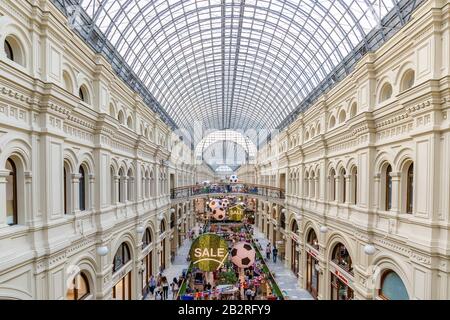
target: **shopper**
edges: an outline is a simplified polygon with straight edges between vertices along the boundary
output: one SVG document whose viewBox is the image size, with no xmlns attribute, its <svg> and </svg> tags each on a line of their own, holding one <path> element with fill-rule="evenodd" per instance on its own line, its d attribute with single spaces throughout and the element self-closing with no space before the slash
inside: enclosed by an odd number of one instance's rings
<svg viewBox="0 0 450 320">
<path fill-rule="evenodd" d="M 247 300 L 251 300 L 252 295 L 252 291 L 253 292 L 251 288 L 248 288 L 245 292 L 245 294 L 247 298 Z"/>
<path fill-rule="evenodd" d="M 163 300 L 167 300 L 168 298 L 169 284 L 166 277 L 164 277 L 166 276 L 162 277 L 161 286 L 162 286 L 163 296 Z"/>
<path fill-rule="evenodd" d="M 276 263 L 277 261 L 278 250 L 274 244 L 274 246 L 272 252 L 273 258 L 273 262 Z"/>
<path fill-rule="evenodd" d="M 159 296 L 159 300 L 164 300 L 163 299 L 163 290 L 160 282 L 158 282 L 155 290 L 155 301 L 156 299 L 157 301 Z"/>
<path fill-rule="evenodd" d="M 176 278 L 174 278 L 173 281 L 170 286 L 171 286 L 172 294 L 172 298 L 174 301 L 178 292 L 179 286 L 178 288 L 178 283 Z"/>
<path fill-rule="evenodd" d="M 271 246 L 269 242 L 266 247 L 266 257 L 269 261 L 270 260 L 271 250 Z"/>
<path fill-rule="evenodd" d="M 155 277 L 152 274 L 149 280 L 149 290 L 152 296 L 154 295 L 155 287 L 156 289 L 156 283 L 157 285 Z"/>
</svg>

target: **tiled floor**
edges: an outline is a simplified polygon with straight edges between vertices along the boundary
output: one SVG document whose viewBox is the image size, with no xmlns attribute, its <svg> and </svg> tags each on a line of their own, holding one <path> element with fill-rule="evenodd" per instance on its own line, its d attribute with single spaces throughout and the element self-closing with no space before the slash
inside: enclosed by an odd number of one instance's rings
<svg viewBox="0 0 450 320">
<path fill-rule="evenodd" d="M 308 291 L 299 287 L 297 278 L 291 270 L 285 267 L 284 262 L 279 260 L 275 264 L 271 259 L 267 264 L 273 274 L 278 285 L 285 296 L 287 296 L 287 299 L 294 300 L 312 300 L 313 298 Z M 264 235 L 255 228 L 254 233 L 255 237 L 261 245 L 264 250 L 268 242 Z"/>
<path fill-rule="evenodd" d="M 182 246 L 178 249 L 177 254 L 171 266 L 164 270 L 163 275 L 167 277 L 169 284 L 171 283 L 174 277 L 178 278 L 182 274 L 183 270 L 188 268 L 188 262 L 185 260 L 188 255 L 191 244 L 191 241 L 187 239 L 183 242 Z M 149 294 L 145 300 L 152 300 L 155 298 Z M 172 294 L 173 293 L 169 292 L 169 300 L 173 299 L 172 298 Z"/>
</svg>

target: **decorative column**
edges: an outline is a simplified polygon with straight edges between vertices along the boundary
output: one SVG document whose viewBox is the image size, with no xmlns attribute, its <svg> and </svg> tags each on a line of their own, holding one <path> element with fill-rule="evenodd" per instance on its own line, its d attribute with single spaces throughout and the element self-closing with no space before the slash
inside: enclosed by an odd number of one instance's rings
<svg viewBox="0 0 450 320">
<path fill-rule="evenodd" d="M 339 175 L 335 175 L 335 182 L 334 187 L 335 201 L 337 202 L 341 202 L 342 196 L 342 191 L 340 187 L 341 181 L 339 180 L 341 180 Z"/>
<path fill-rule="evenodd" d="M 128 186 L 127 179 L 128 181 L 128 176 L 124 176 L 122 177 L 121 178 L 122 190 L 123 198 L 125 199 L 124 203 L 128 202 L 129 201 L 128 196 Z"/>
<path fill-rule="evenodd" d="M 381 177 L 380 173 L 378 173 L 374 175 L 374 190 L 373 205 L 375 209 L 380 209 L 380 194 L 381 182 L 380 184 Z"/>
<path fill-rule="evenodd" d="M 89 174 L 88 179 L 89 177 L 89 190 L 87 194 L 88 194 L 88 206 L 89 210 L 93 211 L 94 209 L 95 190 L 95 175 L 93 174 Z"/>
<path fill-rule="evenodd" d="M 118 175 L 114 175 L 113 178 L 114 190 L 113 198 L 111 200 L 111 204 L 116 204 L 118 203 L 120 199 L 119 198 L 120 178 L 120 176 Z"/>
<path fill-rule="evenodd" d="M 32 208 L 32 194 L 33 196 L 32 187 L 32 172 L 28 171 L 29 172 L 24 172 L 25 184 L 25 203 L 24 207 L 25 215 L 25 220 L 24 218 L 25 223 L 26 223 L 35 219 L 34 218 Z M 68 205 L 68 209 L 70 209 Z M 63 209 L 64 211 L 64 206 Z"/>
<path fill-rule="evenodd" d="M 73 210 L 74 212 L 78 212 L 80 210 L 79 203 L 79 180 L 81 176 L 81 174 L 77 173 L 73 173 L 72 176 L 72 190 L 73 202 L 72 200 L 73 206 Z"/>
<path fill-rule="evenodd" d="M 346 196 L 345 203 L 347 204 L 351 204 L 352 202 L 352 196 L 353 196 L 351 191 L 352 189 L 352 185 L 351 176 L 350 174 L 346 174 L 344 177 L 345 181 L 345 192 Z"/>
<path fill-rule="evenodd" d="M 400 188 L 401 172 L 391 172 L 390 175 L 392 178 L 392 196 L 391 211 L 395 213 L 399 213 L 399 208 Z"/>
<path fill-rule="evenodd" d="M 320 181 L 318 176 L 316 174 L 314 178 L 315 194 L 315 199 L 320 199 Z"/>
</svg>

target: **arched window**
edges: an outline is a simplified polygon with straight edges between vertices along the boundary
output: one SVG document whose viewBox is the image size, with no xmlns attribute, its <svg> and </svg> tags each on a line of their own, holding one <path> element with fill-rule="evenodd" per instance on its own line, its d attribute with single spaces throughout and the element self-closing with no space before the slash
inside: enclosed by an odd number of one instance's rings
<svg viewBox="0 0 450 320">
<path fill-rule="evenodd" d="M 127 124 L 128 128 L 133 129 L 133 121 L 131 116 L 130 115 L 127 119 Z"/>
<path fill-rule="evenodd" d="M 387 83 L 385 83 L 382 88 L 380 94 L 379 103 L 383 102 L 391 98 L 393 91 L 391 84 Z"/>
<path fill-rule="evenodd" d="M 68 72 L 67 71 L 63 71 L 63 79 L 64 89 L 69 92 L 72 93 L 73 93 L 73 86 L 71 78 Z"/>
<path fill-rule="evenodd" d="M 120 168 L 119 171 L 119 180 L 118 197 L 118 201 L 121 203 L 123 203 L 127 200 L 123 198 L 125 195 L 123 190 L 125 183 L 125 177 L 123 168 Z"/>
<path fill-rule="evenodd" d="M 412 214 L 413 212 L 413 202 L 414 182 L 414 170 L 413 163 L 411 163 L 408 168 L 407 172 L 406 183 L 406 213 Z"/>
<path fill-rule="evenodd" d="M 409 300 L 409 296 L 405 286 L 403 282 L 396 272 L 390 270 L 386 270 L 381 277 L 381 283 L 379 293 L 380 298 L 387 300 Z"/>
<path fill-rule="evenodd" d="M 334 169 L 331 169 L 330 172 L 329 182 L 330 194 L 330 199 L 331 201 L 335 201 L 336 199 L 336 174 Z"/>
<path fill-rule="evenodd" d="M 281 229 L 285 229 L 286 225 L 286 217 L 284 211 L 283 213 L 283 209 L 281 210 L 280 219 L 280 225 Z"/>
<path fill-rule="evenodd" d="M 338 266 L 347 272 L 353 275 L 352 259 L 351 258 L 348 251 L 347 250 L 345 245 L 341 243 L 338 243 L 334 248 L 332 254 L 332 262 L 333 262 Z"/>
<path fill-rule="evenodd" d="M 313 127 L 311 130 L 311 138 L 314 138 L 315 136 L 315 130 Z"/>
<path fill-rule="evenodd" d="M 142 240 L 143 244 L 142 245 L 142 249 L 146 248 L 147 246 L 151 244 L 152 241 L 151 232 L 149 228 L 147 228 L 145 232 Z"/>
<path fill-rule="evenodd" d="M 4 43 L 4 48 L 6 55 L 6 57 L 10 60 L 14 61 L 14 52 L 10 43 L 8 40 L 5 40 Z"/>
<path fill-rule="evenodd" d="M 89 282 L 87 277 L 83 272 L 79 272 L 73 279 L 70 285 L 66 295 L 66 299 L 69 300 L 83 300 L 89 295 L 90 291 Z"/>
<path fill-rule="evenodd" d="M 352 192 L 352 201 L 356 206 L 358 199 L 358 182 L 357 167 L 353 167 L 351 171 Z"/>
<path fill-rule="evenodd" d="M 314 171 L 311 171 L 310 178 L 310 196 L 311 198 L 315 198 L 315 176 Z"/>
<path fill-rule="evenodd" d="M 79 93 L 79 97 L 81 100 L 82 101 L 86 103 L 89 103 L 89 97 L 87 88 L 84 85 L 80 87 L 79 90 L 78 95 Z"/>
<path fill-rule="evenodd" d="M 350 116 L 352 117 L 356 115 L 357 113 L 357 103 L 355 102 L 351 105 L 350 112 Z"/>
<path fill-rule="evenodd" d="M 307 243 L 317 250 L 319 250 L 319 245 L 317 236 L 314 230 L 315 229 L 311 229 L 308 234 L 307 239 Z"/>
<path fill-rule="evenodd" d="M 345 203 L 347 198 L 346 188 L 347 186 L 346 176 L 346 172 L 344 168 L 342 168 L 340 172 L 340 178 L 339 176 L 340 181 L 341 197 L 341 199 L 340 199 L 342 203 Z"/>
<path fill-rule="evenodd" d="M 402 78 L 401 83 L 401 91 L 404 91 L 411 88 L 414 84 L 415 78 L 415 74 L 414 70 L 408 69 L 410 70 L 406 71 Z"/>
<path fill-rule="evenodd" d="M 298 233 L 298 225 L 296 220 L 294 220 L 291 226 L 291 231 L 296 234 Z"/>
<path fill-rule="evenodd" d="M 120 245 L 120 246 L 116 252 L 115 257 L 114 255 L 113 269 L 113 273 L 117 271 L 125 265 L 131 260 L 130 250 L 127 244 L 125 242 Z"/>
<path fill-rule="evenodd" d="M 115 175 L 115 171 L 113 166 L 111 166 L 110 169 L 110 203 L 111 205 L 115 203 L 115 192 L 116 186 Z"/>
<path fill-rule="evenodd" d="M 82 165 L 81 167 L 80 165 L 79 172 L 79 210 L 82 211 L 86 210 L 86 183 L 85 170 Z"/>
<path fill-rule="evenodd" d="M 115 109 L 113 104 L 111 102 L 109 109 L 109 113 L 111 117 L 115 118 Z"/>
<path fill-rule="evenodd" d="M 391 209 L 392 207 L 392 179 L 391 175 L 392 169 L 391 165 L 389 165 L 386 167 L 385 174 L 385 210 L 387 211 Z"/>
<path fill-rule="evenodd" d="M 341 110 L 339 114 L 339 123 L 341 123 L 345 122 L 346 118 L 346 112 L 343 110 Z"/>
<path fill-rule="evenodd" d="M 72 209 L 72 196 L 71 198 L 72 193 L 71 172 L 69 164 L 65 161 L 64 160 L 63 171 L 63 176 L 64 174 L 63 181 L 64 202 L 64 213 L 67 214 L 71 213 Z"/>
<path fill-rule="evenodd" d="M 336 121 L 334 116 L 331 116 L 329 122 L 329 128 L 333 128 L 335 125 Z"/>
<path fill-rule="evenodd" d="M 133 173 L 131 169 L 132 168 L 129 168 L 127 176 L 128 176 L 127 183 L 127 200 L 130 201 L 133 199 L 133 188 L 134 184 L 133 177 Z"/>
<path fill-rule="evenodd" d="M 305 136 L 305 141 L 308 141 L 310 137 L 309 135 L 309 131 L 306 131 Z"/>
<path fill-rule="evenodd" d="M 118 114 L 118 120 L 120 124 L 124 124 L 124 114 L 122 110 L 120 110 Z"/>
<path fill-rule="evenodd" d="M 175 214 L 176 213 L 172 212 L 170 218 L 170 229 L 172 229 L 175 227 L 176 217 L 175 219 Z M 180 214 L 181 216 L 181 212 L 180 210 Z"/>
<path fill-rule="evenodd" d="M 317 134 L 320 134 L 320 128 L 321 130 L 320 124 L 321 123 L 317 124 Z"/>
<path fill-rule="evenodd" d="M 17 199 L 18 195 L 17 190 L 17 170 L 16 165 L 12 159 L 8 158 L 6 162 L 6 170 L 9 170 L 9 174 L 6 179 L 6 220 L 8 225 L 14 225 L 18 224 L 18 212 L 17 207 L 18 203 Z"/>
<path fill-rule="evenodd" d="M 305 197 L 309 197 L 309 173 L 307 172 L 305 173 L 304 184 L 304 195 Z"/>
<path fill-rule="evenodd" d="M 165 222 L 166 221 L 162 220 L 160 226 L 160 234 L 163 234 L 164 233 L 166 229 Z"/>
<path fill-rule="evenodd" d="M 150 171 L 150 182 L 149 180 L 150 186 L 150 197 L 154 197 L 155 195 L 155 182 L 154 178 L 153 171 Z"/>
<path fill-rule="evenodd" d="M 11 60 L 20 65 L 25 66 L 25 58 L 24 56 L 22 47 L 20 43 L 15 37 L 10 35 L 5 38 L 4 45 L 4 49 L 7 59 Z"/>
</svg>

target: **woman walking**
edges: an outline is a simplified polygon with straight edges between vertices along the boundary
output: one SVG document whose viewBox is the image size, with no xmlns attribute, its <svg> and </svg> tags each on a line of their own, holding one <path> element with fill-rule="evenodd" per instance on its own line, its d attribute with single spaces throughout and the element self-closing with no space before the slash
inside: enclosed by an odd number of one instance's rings
<svg viewBox="0 0 450 320">
<path fill-rule="evenodd" d="M 176 298 L 176 296 L 178 292 L 179 287 L 178 286 L 178 282 L 176 278 L 173 278 L 173 280 L 170 286 L 171 286 L 172 294 L 172 300 L 175 300 Z"/>
<path fill-rule="evenodd" d="M 163 300 L 167 300 L 168 298 L 169 284 L 166 277 L 164 275 L 162 278 L 162 284 L 161 282 L 163 293 Z"/>
</svg>

